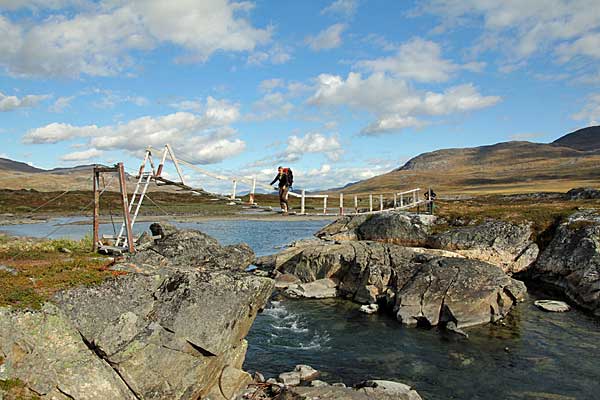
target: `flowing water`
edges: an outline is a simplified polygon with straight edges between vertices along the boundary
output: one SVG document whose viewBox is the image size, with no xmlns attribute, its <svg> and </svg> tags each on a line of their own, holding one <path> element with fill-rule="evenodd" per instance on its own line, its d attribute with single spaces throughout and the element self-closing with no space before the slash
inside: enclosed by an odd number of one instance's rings
<svg viewBox="0 0 600 400">
<path fill-rule="evenodd" d="M 358 305 L 342 300 L 284 300 L 271 303 L 257 318 L 248 336 L 249 348 L 245 365 L 246 370 L 259 370 L 269 377 L 290 370 L 298 363 L 308 364 L 322 371 L 322 380 L 352 384 L 364 379 L 380 379 L 397 380 L 412 385 L 426 400 L 459 399 L 545 399 L 549 400 L 584 399 L 600 399 L 600 322 L 577 310 L 566 313 L 545 313 L 534 307 L 533 302 L 540 295 L 534 292 L 525 303 L 519 305 L 501 325 L 489 325 L 467 329 L 469 339 L 430 330 L 403 327 L 386 315 L 366 315 L 358 312 Z M 273 253 L 282 245 L 294 240 L 309 237 L 327 221 L 240 221 L 234 220 L 177 224 L 184 227 L 200 229 L 227 244 L 245 241 L 260 255 Z M 0 230 L 13 234 L 44 237 L 65 219 L 58 219 L 46 223 L 0 227 Z M 49 236 L 77 238 L 89 233 L 89 226 L 67 224 Z M 111 225 L 103 225 L 104 233 L 112 232 Z M 148 224 L 139 224 L 137 229 L 145 229 Z"/>
</svg>

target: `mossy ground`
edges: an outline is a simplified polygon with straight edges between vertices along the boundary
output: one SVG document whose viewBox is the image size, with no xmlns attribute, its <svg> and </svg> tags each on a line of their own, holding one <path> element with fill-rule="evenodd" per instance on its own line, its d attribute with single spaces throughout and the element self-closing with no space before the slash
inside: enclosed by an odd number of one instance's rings
<svg viewBox="0 0 600 400">
<path fill-rule="evenodd" d="M 116 274 L 106 268 L 112 263 L 111 259 L 90 252 L 91 248 L 91 240 L 87 238 L 79 241 L 61 240 L 42 240 L 23 238 L 18 238 L 0 235 L 0 264 L 4 268 L 0 269 L 0 306 L 11 306 L 21 308 L 37 309 L 57 291 L 81 285 L 95 285 Z"/>
</svg>

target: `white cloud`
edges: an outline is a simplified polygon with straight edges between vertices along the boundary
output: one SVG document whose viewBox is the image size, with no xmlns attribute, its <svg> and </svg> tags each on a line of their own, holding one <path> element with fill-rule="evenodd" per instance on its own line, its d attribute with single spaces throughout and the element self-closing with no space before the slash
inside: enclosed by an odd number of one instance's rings
<svg viewBox="0 0 600 400">
<path fill-rule="evenodd" d="M 91 149 L 75 152 L 70 153 L 63 155 L 60 159 L 63 161 L 87 161 L 101 157 L 103 154 L 103 152 L 94 148 L 89 148 Z"/>
<path fill-rule="evenodd" d="M 12 75 L 39 76 L 60 76 L 75 77 L 83 74 L 95 76 L 115 75 L 134 64 L 130 52 L 138 50 L 151 50 L 164 43 L 171 44 L 184 49 L 185 53 L 179 58 L 184 61 L 205 61 L 216 51 L 252 51 L 259 45 L 265 44 L 270 40 L 271 30 L 255 28 L 243 15 L 252 7 L 248 2 L 237 3 L 224 0 L 182 0 L 174 2 L 166 2 L 158 0 L 139 0 L 130 2 L 115 0 L 101 3 L 71 16 L 53 15 L 35 24 L 12 22 L 0 15 L 0 66 L 4 66 Z"/>
<path fill-rule="evenodd" d="M 592 47 L 596 40 L 592 32 L 600 27 L 600 8 L 597 0 L 537 0 L 521 1 L 515 0 L 503 1 L 457 0 L 433 0 L 420 7 L 419 13 L 432 13 L 440 16 L 444 20 L 436 32 L 441 32 L 449 27 L 483 20 L 484 34 L 480 37 L 478 47 L 483 50 L 493 48 L 504 50 L 510 59 L 518 60 L 526 58 L 536 53 L 557 49 L 563 61 L 579 54 L 597 56 L 596 50 Z"/>
<path fill-rule="evenodd" d="M 287 101 L 282 93 L 278 92 L 270 92 L 266 94 L 258 101 L 253 104 L 253 112 L 246 117 L 249 120 L 260 121 L 277 118 L 287 117 L 295 107 L 291 102 Z"/>
<path fill-rule="evenodd" d="M 276 65 L 284 64 L 292 59 L 292 52 L 291 48 L 282 46 L 277 44 L 268 49 L 264 51 L 256 51 L 250 54 L 247 59 L 247 63 L 251 65 L 261 65 L 266 63 L 270 63 Z"/>
<path fill-rule="evenodd" d="M 12 111 L 16 109 L 23 108 L 34 107 L 40 102 L 51 97 L 48 95 L 28 95 L 21 97 L 13 96 L 9 96 L 4 94 L 0 91 L 0 112 Z"/>
<path fill-rule="evenodd" d="M 358 0 L 336 0 L 321 11 L 321 14 L 332 14 L 339 15 L 347 17 L 354 15 L 357 9 L 358 5 Z"/>
<path fill-rule="evenodd" d="M 70 6 L 79 7 L 87 6 L 88 2 L 84 0 L 2 0 L 0 3 L 0 10 L 5 10 L 12 11 L 22 9 L 29 9 L 35 11 L 42 9 L 50 9 L 55 10 L 65 8 Z"/>
<path fill-rule="evenodd" d="M 543 133 L 537 133 L 533 132 L 535 133 L 521 133 L 513 134 L 509 136 L 509 139 L 515 141 L 530 141 L 530 140 L 539 138 L 545 136 L 545 134 Z"/>
<path fill-rule="evenodd" d="M 588 96 L 587 103 L 581 110 L 572 116 L 573 119 L 578 120 L 585 120 L 590 125 L 596 125 L 600 119 L 600 94 L 593 94 Z"/>
<path fill-rule="evenodd" d="M 272 79 L 264 80 L 260 82 L 259 89 L 263 92 L 268 92 L 273 90 L 277 88 L 284 87 L 285 83 L 283 79 L 278 78 L 274 78 Z"/>
<path fill-rule="evenodd" d="M 52 106 L 50 106 L 49 110 L 56 113 L 62 113 L 65 109 L 69 107 L 71 102 L 75 97 L 76 96 L 69 96 L 67 97 L 60 97 L 56 99 Z"/>
<path fill-rule="evenodd" d="M 397 77 L 411 79 L 422 82 L 442 82 L 447 81 L 456 72 L 461 69 L 466 69 L 474 71 L 480 70 L 484 64 L 480 63 L 471 63 L 464 65 L 459 65 L 442 57 L 442 52 L 440 47 L 437 43 L 419 38 L 414 38 L 400 46 L 397 52 L 394 56 L 378 58 L 373 60 L 364 60 L 357 63 L 357 66 L 373 72 L 388 72 Z"/>
<path fill-rule="evenodd" d="M 287 147 L 284 153 L 285 157 L 288 161 L 295 161 L 300 159 L 304 154 L 311 153 L 324 153 L 331 161 L 337 161 L 343 152 L 341 144 L 337 135 L 328 136 L 315 132 L 311 132 L 303 136 L 291 135 L 287 141 Z"/>
<path fill-rule="evenodd" d="M 341 24 L 337 23 L 320 32 L 315 36 L 310 36 L 305 39 L 305 41 L 313 50 L 317 51 L 335 48 L 339 47 L 342 43 L 342 39 L 341 35 L 346 28 L 346 24 Z"/>
<path fill-rule="evenodd" d="M 109 109 L 125 103 L 133 104 L 140 107 L 149 105 L 149 100 L 142 96 L 127 95 L 120 92 L 111 90 L 95 88 L 90 91 L 94 94 L 97 94 L 101 96 L 100 100 L 93 103 L 95 107 L 101 108 L 105 108 Z"/>
<path fill-rule="evenodd" d="M 146 116 L 116 125 L 99 127 L 95 125 L 83 126 L 73 126 L 68 124 L 54 123 L 28 131 L 22 142 L 31 144 L 44 143 L 56 143 L 77 138 L 88 138 L 88 147 L 100 150 L 124 150 L 136 153 L 150 145 L 159 148 L 169 143 L 190 162 L 203 164 L 214 163 L 241 153 L 245 148 L 245 141 L 233 137 L 237 132 L 228 126 L 239 119 L 239 105 L 208 97 L 202 115 L 185 112 L 179 112 L 159 117 Z"/>
<path fill-rule="evenodd" d="M 425 117 L 439 116 L 466 112 L 491 106 L 500 101 L 500 97 L 494 96 L 482 96 L 473 85 L 468 84 L 451 87 L 441 93 L 431 92 L 419 92 L 409 86 L 406 81 L 389 77 L 382 73 L 375 73 L 365 79 L 358 73 L 350 73 L 345 81 L 341 76 L 325 74 L 319 75 L 316 91 L 308 101 L 309 104 L 320 106 L 347 106 L 354 109 L 368 111 L 376 116 L 376 121 L 371 124 L 363 130 L 362 134 L 371 135 L 400 130 L 407 127 L 420 127 L 427 123 L 418 117 Z"/>
<path fill-rule="evenodd" d="M 559 54 L 561 62 L 566 62 L 577 55 L 587 56 L 591 58 L 600 59 L 600 33 L 597 32 L 588 34 L 571 43 L 566 43 L 559 46 L 556 52 Z"/>
<path fill-rule="evenodd" d="M 187 111 L 200 112 L 203 108 L 204 107 L 203 103 L 199 100 L 182 100 L 182 101 L 170 103 L 169 106 L 176 109 L 181 110 Z"/>
</svg>

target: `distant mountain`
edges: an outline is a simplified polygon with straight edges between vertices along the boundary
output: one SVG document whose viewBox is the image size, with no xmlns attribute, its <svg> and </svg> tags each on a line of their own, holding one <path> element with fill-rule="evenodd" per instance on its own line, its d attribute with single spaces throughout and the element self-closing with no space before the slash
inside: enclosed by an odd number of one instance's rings
<svg viewBox="0 0 600 400">
<path fill-rule="evenodd" d="M 553 144 L 572 148 L 583 151 L 592 151 L 600 149 L 600 126 L 594 126 L 590 127 L 584 128 L 568 134 L 554 141 Z"/>
<path fill-rule="evenodd" d="M 421 154 L 413 158 L 400 167 L 388 173 L 355 183 L 343 188 L 344 193 L 390 192 L 411 189 L 415 187 L 425 188 L 432 186 L 440 193 L 509 193 L 539 191 L 564 191 L 577 186 L 600 186 L 600 127 L 588 127 L 566 135 L 549 144 L 520 141 L 504 142 L 492 145 L 468 148 L 445 149 Z M 338 188 L 329 190 L 333 193 L 343 190 Z"/>
<path fill-rule="evenodd" d="M 94 164 L 89 164 L 87 165 L 83 165 L 72 167 L 64 167 L 54 168 L 50 170 L 47 170 L 48 173 L 57 174 L 66 174 L 79 173 L 83 172 L 91 174 L 94 166 Z"/>
<path fill-rule="evenodd" d="M 44 172 L 45 170 L 37 168 L 23 162 L 16 161 L 5 158 L 0 158 L 0 170 L 5 170 L 21 172 L 32 173 Z"/>
</svg>

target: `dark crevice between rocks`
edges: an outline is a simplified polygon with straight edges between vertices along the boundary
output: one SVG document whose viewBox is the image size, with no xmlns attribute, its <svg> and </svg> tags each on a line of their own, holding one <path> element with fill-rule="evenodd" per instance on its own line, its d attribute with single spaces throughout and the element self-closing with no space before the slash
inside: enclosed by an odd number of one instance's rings
<svg viewBox="0 0 600 400">
<path fill-rule="evenodd" d="M 102 360 L 106 362 L 109 367 L 115 372 L 120 379 L 125 385 L 136 399 L 140 400 L 143 398 L 135 392 L 135 391 L 124 378 L 121 373 L 116 366 L 108 357 L 106 353 L 92 341 L 88 340 L 80 331 L 78 331 L 81 337 L 84 344 L 97 356 Z"/>
<path fill-rule="evenodd" d="M 68 393 L 64 391 L 58 386 L 56 386 L 56 389 L 62 394 L 66 397 L 70 399 L 75 400 L 75 397 L 74 397 Z"/>
<path fill-rule="evenodd" d="M 185 341 L 196 351 L 199 352 L 202 356 L 207 357 L 216 357 L 217 355 L 188 340 Z"/>
</svg>

